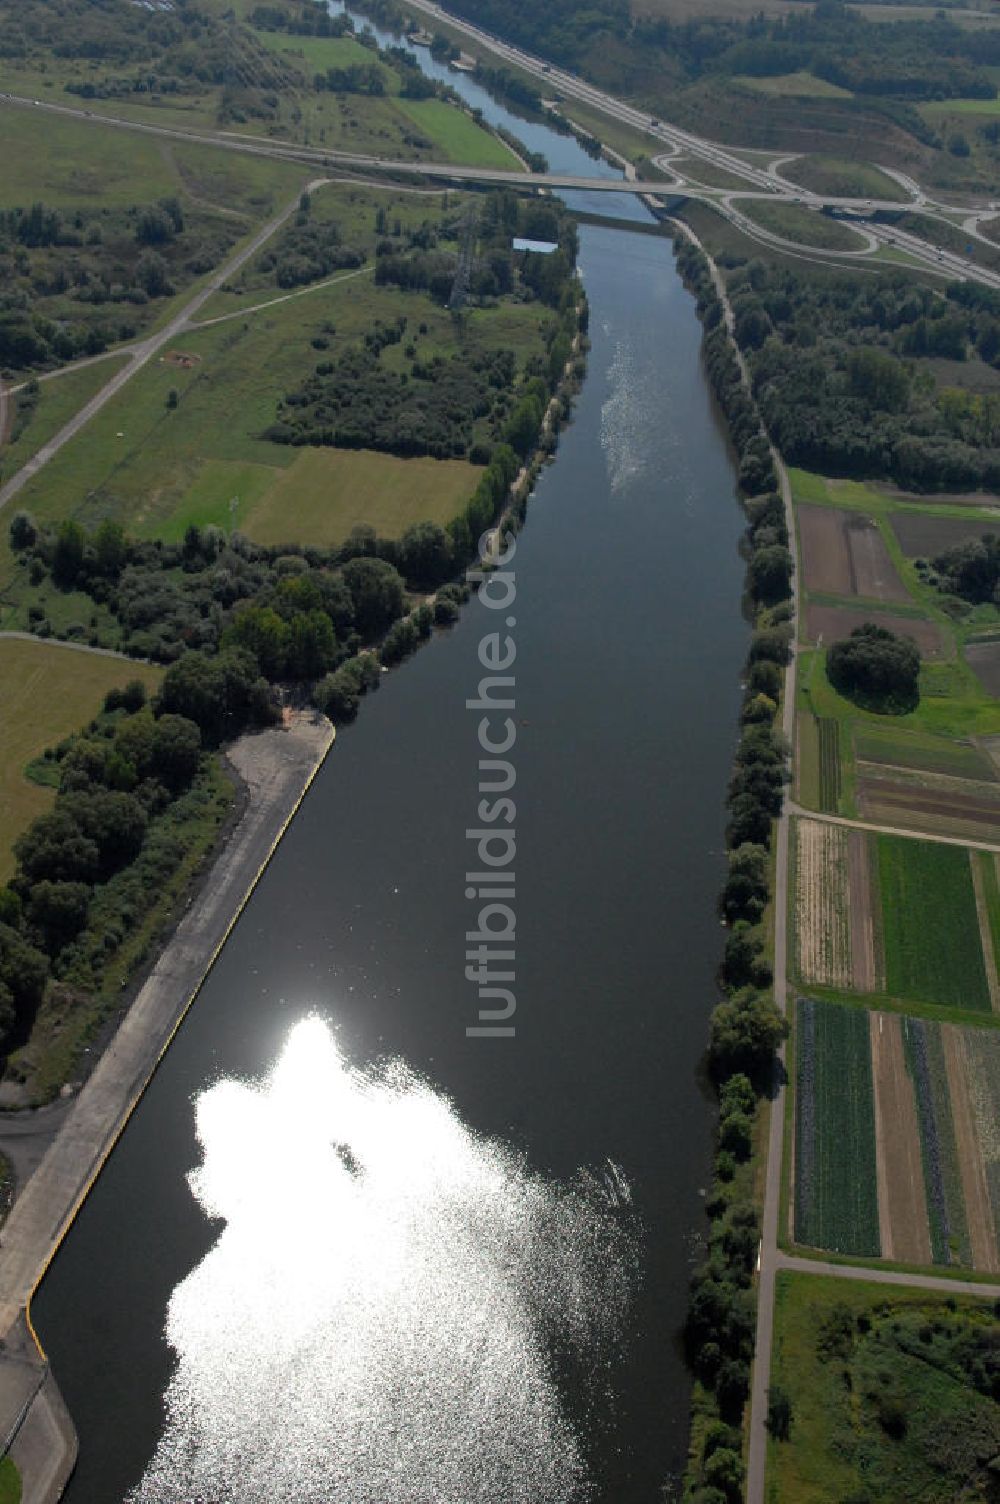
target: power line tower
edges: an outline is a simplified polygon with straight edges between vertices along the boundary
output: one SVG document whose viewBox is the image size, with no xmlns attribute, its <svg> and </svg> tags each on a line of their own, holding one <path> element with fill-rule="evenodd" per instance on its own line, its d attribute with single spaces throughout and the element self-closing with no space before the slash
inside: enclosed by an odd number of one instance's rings
<svg viewBox="0 0 1000 1504">
<path fill-rule="evenodd" d="M 479 205 L 474 201 L 468 204 L 464 212 L 461 224 L 457 265 L 448 305 L 451 313 L 459 313 L 468 297 L 474 261 L 478 227 Z"/>
</svg>

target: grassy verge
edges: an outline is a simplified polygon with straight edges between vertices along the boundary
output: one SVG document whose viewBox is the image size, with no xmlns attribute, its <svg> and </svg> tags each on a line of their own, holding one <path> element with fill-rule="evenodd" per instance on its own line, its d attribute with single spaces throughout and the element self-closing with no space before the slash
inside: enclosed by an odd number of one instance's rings
<svg viewBox="0 0 1000 1504">
<path fill-rule="evenodd" d="M 907 202 L 910 197 L 898 182 L 868 163 L 821 155 L 805 155 L 781 168 L 782 175 L 809 190 L 826 196 L 841 197 L 866 197 Z"/>
<path fill-rule="evenodd" d="M 753 221 L 764 229 L 797 243 L 820 249 L 836 251 L 862 251 L 865 245 L 864 239 L 842 222 L 795 204 L 762 200 L 749 200 L 742 204 L 743 212 Z"/>
</svg>

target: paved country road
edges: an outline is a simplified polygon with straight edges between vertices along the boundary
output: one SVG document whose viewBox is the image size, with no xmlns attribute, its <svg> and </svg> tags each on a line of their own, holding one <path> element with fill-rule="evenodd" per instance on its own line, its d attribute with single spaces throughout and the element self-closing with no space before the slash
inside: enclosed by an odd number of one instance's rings
<svg viewBox="0 0 1000 1504">
<path fill-rule="evenodd" d="M 1000 1284 L 957 1279 L 921 1272 L 902 1272 L 879 1267 L 843 1264 L 794 1256 L 779 1250 L 775 1255 L 775 1270 L 798 1273 L 837 1277 L 849 1280 L 927 1290 L 937 1293 L 970 1295 L 989 1300 L 1000 1298 Z"/>
<path fill-rule="evenodd" d="M 161 330 L 127 348 L 128 363 L 111 378 L 109 382 L 74 415 L 64 427 L 0 488 L 0 509 L 7 505 L 23 488 L 116 394 L 144 366 L 163 348 L 183 332 L 204 305 L 282 226 L 298 207 L 299 193 L 238 251 L 221 265 L 194 296 Z M 307 191 L 313 191 L 325 182 L 326 178 L 318 178 L 308 184 Z"/>
</svg>

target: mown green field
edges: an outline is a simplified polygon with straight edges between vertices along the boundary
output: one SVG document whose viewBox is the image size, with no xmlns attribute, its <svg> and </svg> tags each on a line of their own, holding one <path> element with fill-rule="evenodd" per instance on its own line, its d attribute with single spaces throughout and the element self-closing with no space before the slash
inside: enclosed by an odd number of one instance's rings
<svg viewBox="0 0 1000 1504">
<path fill-rule="evenodd" d="M 988 1351 L 996 1325 L 991 1302 L 807 1274 L 778 1273 L 776 1285 L 775 1330 L 771 1383 L 790 1397 L 792 1418 L 788 1441 L 768 1441 L 766 1504 L 953 1504 L 990 1499 L 990 1459 L 1000 1452 L 1000 1407 L 973 1384 L 970 1359 Z"/>
<path fill-rule="evenodd" d="M 424 457 L 402 459 L 390 455 L 364 451 L 313 448 L 295 451 L 296 458 L 289 468 L 280 472 L 268 490 L 239 517 L 238 526 L 255 541 L 269 546 L 295 541 L 324 546 L 339 544 L 360 524 L 371 525 L 381 537 L 397 537 L 417 521 L 432 521 L 444 525 L 458 515 L 474 491 L 482 471 L 462 460 L 441 461 Z"/>
<path fill-rule="evenodd" d="M 510 171 L 522 170 L 519 160 L 505 143 L 475 122 L 470 115 L 443 100 L 431 99 L 418 101 L 399 98 L 396 105 L 435 145 L 447 161 Z"/>
<path fill-rule="evenodd" d="M 24 776 L 25 765 L 97 715 L 107 691 L 139 677 L 151 691 L 159 685 L 163 670 L 126 659 L 99 655 L 45 642 L 0 638 L 0 882 L 14 874 L 13 844 L 22 831 L 52 804 L 53 791 L 30 781 Z"/>
<path fill-rule="evenodd" d="M 990 1005 L 968 852 L 964 848 L 880 834 L 877 840 L 887 992 L 892 997 L 933 1003 L 945 1008 L 989 1011 Z"/>
<path fill-rule="evenodd" d="M 796 1242 L 844 1254 L 879 1256 L 880 1250 L 874 1139 L 874 1106 L 868 1012 L 799 998 L 796 1014 L 795 1051 L 796 1085 L 795 1232 Z"/>
</svg>

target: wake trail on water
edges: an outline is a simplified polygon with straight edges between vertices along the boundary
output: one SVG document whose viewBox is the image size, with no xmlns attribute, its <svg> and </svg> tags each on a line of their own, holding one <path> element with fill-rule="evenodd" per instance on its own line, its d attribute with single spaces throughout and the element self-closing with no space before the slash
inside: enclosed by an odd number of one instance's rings
<svg viewBox="0 0 1000 1504">
<path fill-rule="evenodd" d="M 346 1064 L 326 1023 L 313 1017 L 296 1024 L 270 1076 L 258 1082 L 223 1080 L 197 1097 L 196 1120 L 203 1161 L 188 1180 L 206 1214 L 224 1224 L 214 1248 L 171 1295 L 165 1330 L 178 1364 L 165 1396 L 166 1420 L 157 1451 L 129 1504 L 256 1504 L 291 1498 L 298 1504 L 573 1504 L 593 1497 L 582 1438 L 588 1407 L 598 1408 L 621 1345 L 638 1263 L 626 1180 L 615 1166 L 604 1179 L 583 1172 L 572 1184 L 545 1180 L 505 1145 L 470 1132 L 448 1100 L 398 1061 L 360 1071 Z M 569 1418 L 559 1375 L 590 1375 L 592 1390 Z"/>
</svg>

